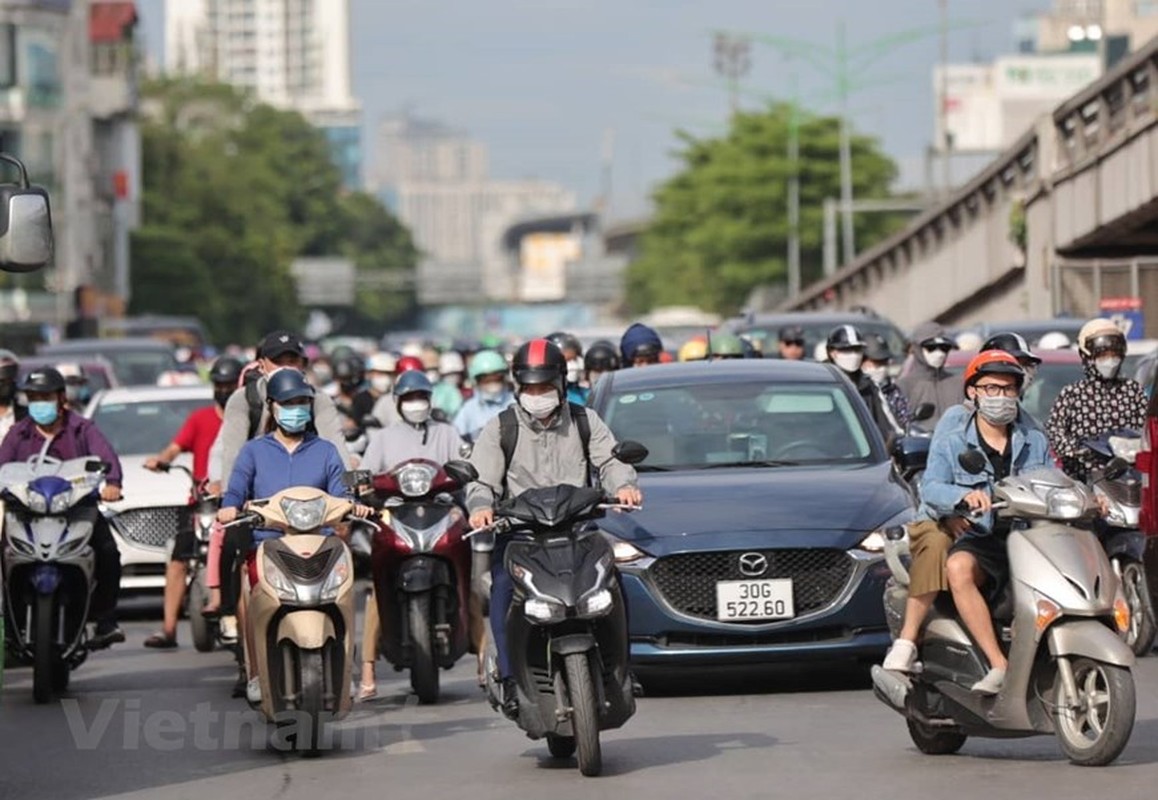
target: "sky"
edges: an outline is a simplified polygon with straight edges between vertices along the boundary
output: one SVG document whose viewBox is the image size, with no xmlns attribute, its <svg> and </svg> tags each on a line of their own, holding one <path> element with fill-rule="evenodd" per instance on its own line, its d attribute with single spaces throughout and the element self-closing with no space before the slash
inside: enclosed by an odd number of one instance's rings
<svg viewBox="0 0 1158 800">
<path fill-rule="evenodd" d="M 353 91 L 365 107 L 365 154 L 373 159 L 373 132 L 379 118 L 404 109 L 463 129 L 489 146 L 493 177 L 554 180 L 576 191 L 584 204 L 598 194 L 607 131 L 613 131 L 611 217 L 624 218 L 645 214 L 651 189 L 678 169 L 673 131 L 679 127 L 701 137 L 723 133 L 729 106 L 727 89 L 713 71 L 712 40 L 716 30 L 804 40 L 833 51 L 842 22 L 850 50 L 912 28 L 929 28 L 929 36 L 889 51 L 861 74 L 868 86 L 852 96 L 850 104 L 856 130 L 878 137 L 887 152 L 900 163 L 905 185 L 918 185 L 924 176 L 924 153 L 932 134 L 934 111 L 932 71 L 940 56 L 938 0 L 350 0 Z M 951 62 L 985 60 L 1013 50 L 1013 22 L 1018 16 L 1048 8 L 1049 0 L 949 0 Z M 833 113 L 832 76 L 798 58 L 789 60 L 773 47 L 755 42 L 751 51 L 751 69 L 743 83 L 741 105 L 757 108 L 765 97 L 789 98 L 794 74 L 806 108 Z M 163 0 L 138 0 L 148 50 L 159 62 L 163 46 Z"/>
</svg>

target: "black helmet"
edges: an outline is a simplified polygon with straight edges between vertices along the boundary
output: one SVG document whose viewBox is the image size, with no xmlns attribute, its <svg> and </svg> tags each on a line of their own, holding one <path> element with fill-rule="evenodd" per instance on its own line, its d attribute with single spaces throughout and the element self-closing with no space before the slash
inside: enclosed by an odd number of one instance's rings
<svg viewBox="0 0 1158 800">
<path fill-rule="evenodd" d="M 582 345 L 578 338 L 571 334 L 564 332 L 556 332 L 544 337 L 550 342 L 558 347 L 564 354 L 568 350 L 573 350 L 580 356 L 584 355 Z"/>
<path fill-rule="evenodd" d="M 829 334 L 826 341 L 827 348 L 838 350 L 859 349 L 863 350 L 866 346 L 866 341 L 857 328 L 851 325 L 846 324 L 837 326 Z"/>
<path fill-rule="evenodd" d="M 1024 337 L 1019 334 L 1011 332 L 1002 332 L 993 335 L 982 344 L 981 352 L 992 350 L 1001 350 L 1014 356 L 1020 362 L 1036 366 L 1043 361 L 1029 350 L 1029 346 Z"/>
<path fill-rule="evenodd" d="M 567 367 L 566 359 L 560 348 L 545 339 L 537 339 L 526 343 L 518 349 L 512 362 L 512 374 L 517 386 L 554 384 L 561 396 L 564 392 Z"/>
<path fill-rule="evenodd" d="M 893 357 L 891 350 L 887 341 L 884 337 L 878 334 L 870 334 L 867 338 L 867 343 L 865 355 L 866 359 L 876 362 L 884 362 L 891 361 Z"/>
<path fill-rule="evenodd" d="M 621 363 L 618 348 L 612 343 L 606 340 L 599 340 L 591 345 L 584 357 L 584 370 L 589 371 L 608 372 L 620 369 Z"/>
<path fill-rule="evenodd" d="M 364 376 L 364 361 L 355 355 L 350 355 L 336 361 L 333 366 L 333 378 L 340 383 L 351 384 L 361 383 Z"/>
<path fill-rule="evenodd" d="M 300 370 L 290 367 L 286 367 L 276 371 L 269 377 L 266 388 L 267 399 L 273 402 L 283 403 L 289 400 L 304 397 L 313 397 L 315 391 L 308 383 L 304 375 Z"/>
<path fill-rule="evenodd" d="M 20 391 L 36 393 L 63 393 L 66 388 L 66 381 L 57 369 L 50 367 L 40 367 L 27 374 L 19 386 Z"/>
<path fill-rule="evenodd" d="M 0 349 L 0 382 L 15 383 L 18 374 L 19 362 L 18 358 L 12 351 L 5 349 Z"/>
<path fill-rule="evenodd" d="M 213 365 L 209 373 L 209 379 L 211 383 L 218 384 L 230 384 L 236 386 L 240 380 L 243 364 L 238 359 L 231 357 L 220 357 Z"/>
</svg>

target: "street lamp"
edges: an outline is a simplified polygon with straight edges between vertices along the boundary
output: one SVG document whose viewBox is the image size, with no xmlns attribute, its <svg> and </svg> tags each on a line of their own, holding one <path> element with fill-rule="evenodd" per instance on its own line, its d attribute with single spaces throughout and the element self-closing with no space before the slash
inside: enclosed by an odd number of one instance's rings
<svg viewBox="0 0 1158 800">
<path fill-rule="evenodd" d="M 739 80 L 748 73 L 751 67 L 750 48 L 750 38 L 720 32 L 716 34 L 713 47 L 715 71 L 727 80 L 729 87 L 731 112 L 734 116 L 738 109 L 738 94 Z"/>
</svg>

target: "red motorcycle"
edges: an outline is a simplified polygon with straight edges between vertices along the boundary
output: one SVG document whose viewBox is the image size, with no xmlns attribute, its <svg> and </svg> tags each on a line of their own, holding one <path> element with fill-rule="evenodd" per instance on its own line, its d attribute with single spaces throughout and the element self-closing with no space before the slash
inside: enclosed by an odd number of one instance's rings
<svg viewBox="0 0 1158 800">
<path fill-rule="evenodd" d="M 470 525 L 452 493 L 463 485 L 436 462 L 415 459 L 403 463 L 392 470 L 372 478 L 376 496 L 384 502 L 384 511 L 372 548 L 372 570 L 381 630 L 379 638 L 381 653 L 399 671 L 410 668 L 412 687 L 421 703 L 436 703 L 439 696 L 440 668 L 449 669 L 470 647 L 469 599 L 471 588 L 471 548 L 464 536 Z"/>
</svg>

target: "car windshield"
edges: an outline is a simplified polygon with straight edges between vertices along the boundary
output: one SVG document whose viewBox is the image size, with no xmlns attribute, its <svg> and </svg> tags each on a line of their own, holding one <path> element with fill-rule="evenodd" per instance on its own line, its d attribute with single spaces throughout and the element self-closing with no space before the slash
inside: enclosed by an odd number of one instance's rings
<svg viewBox="0 0 1158 800">
<path fill-rule="evenodd" d="M 764 382 L 711 383 L 707 381 L 693 385 L 662 387 L 639 392 L 613 394 L 608 398 L 603 417 L 619 441 L 634 440 L 644 444 L 650 452 L 641 469 L 695 469 L 744 465 L 775 466 L 805 464 L 862 462 L 873 456 L 871 443 L 846 392 L 839 386 L 812 384 L 771 384 Z"/>
<path fill-rule="evenodd" d="M 132 402 L 101 402 L 94 411 L 92 418 L 118 455 L 157 454 L 171 442 L 189 414 L 193 411 L 211 404 L 212 400 L 208 398 L 183 398 Z"/>
<path fill-rule="evenodd" d="M 110 349 L 97 352 L 60 354 L 59 361 L 75 360 L 85 357 L 102 357 L 111 363 L 118 380 L 122 385 L 156 385 L 161 374 L 179 368 L 176 359 L 171 351 L 156 349 L 135 350 L 127 349 L 123 350 Z"/>
<path fill-rule="evenodd" d="M 1037 369 L 1036 376 L 1022 399 L 1022 408 L 1042 424 L 1046 422 L 1053 404 L 1064 387 L 1085 377 L 1082 364 L 1072 363 L 1065 364 L 1051 363 L 1042 363 Z"/>
<path fill-rule="evenodd" d="M 863 336 L 880 335 L 887 341 L 893 354 L 898 357 L 906 351 L 906 342 L 900 332 L 888 322 L 865 320 L 856 322 L 854 326 L 860 331 Z M 757 344 L 766 356 L 776 357 L 778 352 L 778 343 L 779 331 L 782 325 L 771 325 L 765 326 L 757 324 L 752 326 L 740 326 L 735 333 L 745 336 Z M 814 355 L 817 345 L 827 340 L 828 336 L 837 325 L 833 323 L 820 323 L 810 322 L 802 323 L 788 322 L 784 324 L 802 327 L 805 335 L 805 355 L 810 358 Z"/>
</svg>

